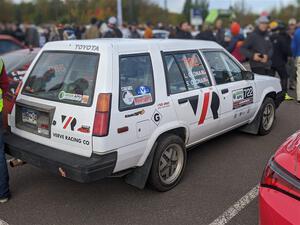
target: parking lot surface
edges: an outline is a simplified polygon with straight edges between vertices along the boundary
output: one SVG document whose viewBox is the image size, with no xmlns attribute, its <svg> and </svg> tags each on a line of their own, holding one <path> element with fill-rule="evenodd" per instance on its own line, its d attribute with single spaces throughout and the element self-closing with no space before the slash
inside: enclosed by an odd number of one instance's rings
<svg viewBox="0 0 300 225">
<path fill-rule="evenodd" d="M 10 178 L 11 190 L 13 197 L 9 203 L 0 205 L 0 219 L 11 225 L 51 225 L 58 224 L 71 225 L 84 224 L 88 225 L 93 224 L 128 224 L 132 225 L 153 224 L 198 224 L 210 224 L 223 214 L 229 208 L 258 184 L 263 170 L 267 161 L 284 140 L 291 134 L 300 129 L 300 105 L 293 102 L 283 102 L 277 113 L 277 119 L 273 130 L 268 136 L 256 136 L 234 131 L 209 141 L 198 146 L 188 152 L 188 161 L 184 178 L 177 187 L 167 193 L 159 193 L 147 188 L 143 190 L 139 190 L 126 184 L 121 178 L 109 178 L 90 184 L 80 184 L 49 173 L 28 165 L 16 168 L 10 169 Z M 226 224 L 234 225 L 238 224 L 247 225 L 253 225 L 258 224 L 258 200 L 256 196 Z"/>
</svg>

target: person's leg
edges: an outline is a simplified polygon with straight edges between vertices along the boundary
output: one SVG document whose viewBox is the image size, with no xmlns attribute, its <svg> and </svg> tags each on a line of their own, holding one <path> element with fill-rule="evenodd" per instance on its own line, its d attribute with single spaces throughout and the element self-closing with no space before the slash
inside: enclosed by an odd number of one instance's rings
<svg viewBox="0 0 300 225">
<path fill-rule="evenodd" d="M 0 203 L 2 198 L 3 199 L 10 197 L 9 186 L 9 178 L 8 171 L 5 154 L 4 150 L 3 135 L 4 132 L 2 124 L 2 113 L 0 113 Z"/>
<path fill-rule="evenodd" d="M 281 67 L 276 68 L 276 72 L 277 71 L 280 78 L 282 89 L 282 90 L 285 95 L 285 100 L 294 100 L 294 98 L 288 95 L 288 74 L 285 66 L 281 66 Z"/>
<path fill-rule="evenodd" d="M 297 57 L 296 61 L 297 71 L 297 79 L 296 77 L 297 82 L 296 86 L 297 92 L 297 101 L 300 102 L 300 57 Z"/>
</svg>

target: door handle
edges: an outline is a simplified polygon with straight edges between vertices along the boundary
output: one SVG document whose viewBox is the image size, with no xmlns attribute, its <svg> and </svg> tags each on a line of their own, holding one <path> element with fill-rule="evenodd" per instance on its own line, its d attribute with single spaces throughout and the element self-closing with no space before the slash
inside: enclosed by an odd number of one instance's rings
<svg viewBox="0 0 300 225">
<path fill-rule="evenodd" d="M 229 92 L 229 89 L 227 87 L 226 89 L 222 89 L 221 92 L 223 94 L 225 94 Z"/>
<path fill-rule="evenodd" d="M 178 104 L 183 104 L 188 102 L 188 99 L 186 98 L 182 98 L 184 99 L 178 99 Z"/>
</svg>

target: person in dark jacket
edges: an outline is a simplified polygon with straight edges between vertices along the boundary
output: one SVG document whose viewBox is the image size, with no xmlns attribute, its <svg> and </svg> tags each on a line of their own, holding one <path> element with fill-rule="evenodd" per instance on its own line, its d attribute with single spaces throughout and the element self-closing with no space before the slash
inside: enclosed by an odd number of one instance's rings
<svg viewBox="0 0 300 225">
<path fill-rule="evenodd" d="M 253 72 L 258 74 L 267 75 L 270 73 L 271 67 L 271 58 L 273 54 L 273 47 L 268 34 L 268 29 L 269 19 L 265 16 L 260 16 L 256 21 L 257 27 L 246 39 L 240 50 L 243 55 L 250 61 L 250 66 Z"/>
<path fill-rule="evenodd" d="M 191 39 L 193 38 L 190 31 L 191 29 L 191 28 L 188 22 L 181 22 L 178 28 L 177 29 L 176 33 L 175 38 L 180 39 Z"/>
<path fill-rule="evenodd" d="M 216 39 L 213 33 L 213 31 L 211 27 L 211 25 L 205 23 L 202 27 L 202 28 L 201 32 L 196 35 L 195 39 L 202 40 L 212 41 L 216 41 Z"/>
<path fill-rule="evenodd" d="M 287 92 L 288 88 L 288 75 L 286 67 L 287 62 L 289 57 L 292 56 L 291 45 L 291 39 L 287 33 L 284 24 L 280 22 L 273 22 L 274 26 L 272 30 L 273 32 L 271 39 L 273 46 L 273 50 L 274 50 L 272 58 L 272 75 L 275 75 L 276 71 L 280 77 L 281 82 L 282 90 L 285 94 L 285 100 L 293 100 L 293 98 L 289 96 Z"/>
<path fill-rule="evenodd" d="M 222 46 L 225 46 L 225 30 L 223 28 L 223 21 L 220 19 L 218 19 L 215 24 L 215 34 L 214 32 L 216 42 Z"/>
</svg>

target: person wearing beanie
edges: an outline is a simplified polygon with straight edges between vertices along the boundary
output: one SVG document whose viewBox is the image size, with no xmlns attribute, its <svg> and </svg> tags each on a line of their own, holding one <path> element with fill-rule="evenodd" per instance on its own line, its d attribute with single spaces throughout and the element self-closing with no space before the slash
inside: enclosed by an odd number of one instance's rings
<svg viewBox="0 0 300 225">
<path fill-rule="evenodd" d="M 231 40 L 226 48 L 238 61 L 243 62 L 245 59 L 245 57 L 241 54 L 240 49 L 242 45 L 244 40 L 244 36 L 240 33 L 240 27 L 239 23 L 235 22 L 234 21 L 231 25 L 230 29 L 231 33 Z"/>
<path fill-rule="evenodd" d="M 115 17 L 110 17 L 108 20 L 108 28 L 106 32 L 104 33 L 103 38 L 122 38 L 123 36 L 123 35 L 120 29 L 118 28 L 117 23 L 117 18 Z"/>
<path fill-rule="evenodd" d="M 255 73 L 263 75 L 269 75 L 271 70 L 271 60 L 273 53 L 273 48 L 268 32 L 269 19 L 265 16 L 260 16 L 256 21 L 257 26 L 253 32 L 246 38 L 243 44 L 240 49 L 242 54 L 248 59 L 249 59 L 251 70 Z"/>
</svg>

